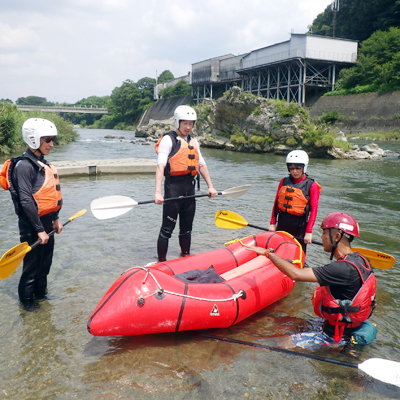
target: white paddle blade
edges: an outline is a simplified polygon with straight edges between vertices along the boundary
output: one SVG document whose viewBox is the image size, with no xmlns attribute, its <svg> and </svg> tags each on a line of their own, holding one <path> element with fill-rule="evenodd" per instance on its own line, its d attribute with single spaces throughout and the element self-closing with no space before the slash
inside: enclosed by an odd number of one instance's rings
<svg viewBox="0 0 400 400">
<path fill-rule="evenodd" d="M 129 197 L 125 196 L 113 195 L 115 196 L 107 196 L 95 199 L 91 203 L 91 211 L 95 218 L 102 220 L 116 217 L 124 214 L 129 211 L 139 203 L 133 199 Z"/>
<path fill-rule="evenodd" d="M 237 187 L 231 188 L 221 192 L 223 196 L 227 197 L 231 197 L 233 198 L 242 196 L 243 194 L 247 192 L 247 190 L 251 187 L 250 183 L 249 185 L 245 185 Z"/>
<path fill-rule="evenodd" d="M 400 363 L 391 360 L 376 358 L 370 358 L 358 365 L 358 368 L 367 374 L 374 378 L 383 382 L 391 384 L 400 387 Z"/>
</svg>

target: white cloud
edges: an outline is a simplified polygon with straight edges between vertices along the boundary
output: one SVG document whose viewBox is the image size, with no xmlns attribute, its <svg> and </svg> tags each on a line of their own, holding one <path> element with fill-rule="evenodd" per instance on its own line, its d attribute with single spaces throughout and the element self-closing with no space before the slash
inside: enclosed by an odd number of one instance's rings
<svg viewBox="0 0 400 400">
<path fill-rule="evenodd" d="M 224 54 L 242 54 L 258 48 L 289 40 L 291 31 L 298 33 L 306 32 L 309 24 L 330 4 L 330 0 L 282 0 L 274 2 L 262 0 L 173 0 L 167 2 L 163 0 L 65 0 L 58 2 L 51 0 L 20 0 L 4 2 L 0 16 L 0 98 L 9 98 L 13 100 L 30 95 L 45 97 L 51 101 L 65 101 L 73 103 L 85 97 L 108 95 L 127 78 L 136 81 L 145 76 L 154 77 L 168 68 L 176 77 L 187 74 L 193 63 Z"/>
</svg>

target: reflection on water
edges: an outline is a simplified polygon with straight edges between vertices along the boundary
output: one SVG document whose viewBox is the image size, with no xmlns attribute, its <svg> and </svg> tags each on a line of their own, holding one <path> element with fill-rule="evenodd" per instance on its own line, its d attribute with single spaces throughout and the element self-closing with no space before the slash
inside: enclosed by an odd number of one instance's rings
<svg viewBox="0 0 400 400">
<path fill-rule="evenodd" d="M 116 338 L 92 337 L 86 330 L 87 319 L 108 288 L 127 269 L 156 260 L 156 240 L 161 222 L 161 207 L 150 204 L 136 207 L 121 217 L 103 221 L 96 220 L 89 211 L 67 226 L 61 234 L 56 236 L 56 251 L 49 279 L 50 300 L 42 302 L 39 309 L 30 314 L 19 309 L 17 291 L 20 269 L 0 284 L 0 328 L 2 343 L 0 355 L 1 396 L 7 399 L 111 399 L 124 398 L 161 399 L 250 398 L 254 399 L 311 398 L 338 399 L 399 398 L 399 389 L 378 382 L 356 370 L 258 349 L 200 338 L 187 333 Z M 309 174 L 323 186 L 317 225 L 328 212 L 345 209 L 360 222 L 362 239 L 357 241 L 356 246 L 376 249 L 400 257 L 400 201 L 397 193 L 399 160 L 349 161 L 311 159 Z M 213 225 L 216 210 L 227 209 L 239 213 L 251 224 L 268 227 L 271 208 L 279 180 L 285 173 L 284 156 L 237 153 L 203 149 L 216 189 L 221 190 L 249 183 L 251 188 L 242 198 L 198 199 L 193 238 L 193 253 L 220 248 L 227 241 L 255 233 L 254 229 L 224 230 Z M 227 329 L 215 330 L 213 334 L 272 345 L 294 332 L 307 329 L 314 314 L 310 301 L 315 285 L 300 282 L 289 296 L 239 324 Z M 320 356 L 358 363 L 372 356 L 400 360 L 399 305 L 398 293 L 400 284 L 399 270 L 396 264 L 391 270 L 376 270 L 379 302 L 372 319 L 378 326 L 378 340 L 356 354 L 358 358 L 324 349 L 316 353 Z M 152 199 L 154 194 L 154 175 L 112 175 L 93 178 L 62 178 L 64 205 L 60 219 L 66 220 L 82 208 L 89 208 L 90 201 L 101 196 L 115 194 L 127 195 L 139 201 Z M 134 133 L 96 130 L 80 130 L 81 136 L 77 142 L 57 148 L 51 153 L 50 160 L 75 160 L 130 157 L 155 158 L 154 147 L 135 142 Z M 2 253 L 19 242 L 17 225 L 8 193 L 1 191 L 0 196 L 0 249 Z M 328 262 L 329 256 L 318 246 L 310 246 L 307 255 L 309 265 L 315 266 Z M 174 233 L 170 246 L 169 257 L 179 257 L 178 238 Z M 317 227 L 313 238 L 319 240 L 320 231 Z M 114 135 L 116 139 L 104 139 L 107 133 Z"/>
</svg>

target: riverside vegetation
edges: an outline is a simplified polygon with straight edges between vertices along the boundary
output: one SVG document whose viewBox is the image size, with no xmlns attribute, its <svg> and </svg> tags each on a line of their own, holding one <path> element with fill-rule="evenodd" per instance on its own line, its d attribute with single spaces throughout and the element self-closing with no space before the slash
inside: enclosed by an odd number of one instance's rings
<svg viewBox="0 0 400 400">
<path fill-rule="evenodd" d="M 0 154 L 9 154 L 15 152 L 19 149 L 25 149 L 26 145 L 22 138 L 21 131 L 24 121 L 29 118 L 42 118 L 51 120 L 57 128 L 58 134 L 55 140 L 55 144 L 66 144 L 66 143 L 77 140 L 78 134 L 73 129 L 73 125 L 54 113 L 32 112 L 23 112 L 15 105 L 9 102 L 0 102 Z"/>
</svg>

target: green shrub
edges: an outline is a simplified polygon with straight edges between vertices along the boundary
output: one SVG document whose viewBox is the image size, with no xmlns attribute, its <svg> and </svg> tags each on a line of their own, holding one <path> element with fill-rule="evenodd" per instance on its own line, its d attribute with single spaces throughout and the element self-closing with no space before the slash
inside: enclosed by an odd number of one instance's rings
<svg viewBox="0 0 400 400">
<path fill-rule="evenodd" d="M 292 138 L 290 138 L 286 140 L 286 145 L 290 147 L 294 147 L 297 146 L 298 143 L 296 139 Z"/>
<path fill-rule="evenodd" d="M 254 109 L 253 114 L 254 115 L 256 116 L 261 115 L 261 109 L 259 105 L 258 107 L 257 107 Z"/>
<path fill-rule="evenodd" d="M 49 120 L 53 122 L 57 128 L 58 134 L 55 140 L 55 144 L 64 144 L 77 139 L 78 133 L 73 130 L 72 124 L 66 121 L 56 114 L 50 113 L 45 113 L 40 111 L 36 112 L 23 112 L 14 104 L 7 102 L 0 102 L 0 154 L 9 154 L 16 151 L 20 148 L 26 146 L 26 145 L 22 138 L 21 129 L 24 121 L 30 118 L 41 118 Z"/>
<path fill-rule="evenodd" d="M 277 106 L 280 116 L 287 118 L 291 118 L 297 115 L 301 116 L 305 116 L 305 110 L 300 105 L 293 102 L 289 103 L 283 100 L 274 100 L 272 104 L 274 104 Z"/>
<path fill-rule="evenodd" d="M 22 113 L 17 106 L 11 103 L 7 102 L 0 102 L 0 154 L 8 154 L 20 146 L 22 146 L 24 142 L 23 143 L 21 132 L 22 122 Z"/>
<path fill-rule="evenodd" d="M 247 140 L 245 136 L 240 132 L 238 133 L 234 133 L 236 134 L 231 135 L 231 142 L 236 145 L 239 144 L 243 144 L 247 143 Z"/>
<path fill-rule="evenodd" d="M 332 123 L 338 120 L 344 120 L 342 119 L 346 118 L 337 111 L 330 111 L 330 112 L 323 114 L 320 118 L 321 121 L 325 123 Z"/>
<path fill-rule="evenodd" d="M 263 136 L 261 136 L 255 135 L 251 137 L 249 141 L 251 143 L 257 144 L 262 148 L 263 148 L 267 140 L 267 138 Z"/>
</svg>

